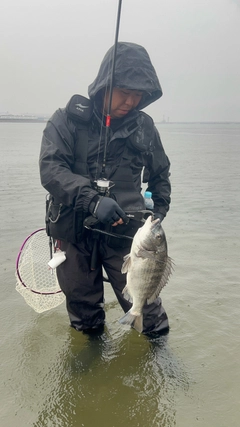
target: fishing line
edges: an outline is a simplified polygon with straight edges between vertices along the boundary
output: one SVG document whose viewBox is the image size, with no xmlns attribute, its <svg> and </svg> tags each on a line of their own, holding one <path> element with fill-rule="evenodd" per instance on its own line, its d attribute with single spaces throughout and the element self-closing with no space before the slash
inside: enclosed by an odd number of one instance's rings
<svg viewBox="0 0 240 427">
<path fill-rule="evenodd" d="M 110 116 L 111 110 L 112 101 L 113 87 L 114 76 L 116 60 L 117 47 L 119 31 L 120 23 L 121 12 L 122 0 L 119 0 L 118 7 L 117 20 L 115 36 L 114 49 L 113 53 L 112 66 L 110 82 L 109 90 L 109 94 L 108 107 L 106 117 L 106 125 L 105 142 L 103 159 L 102 172 L 102 178 L 105 178 L 106 158 L 108 142 L 109 142 L 109 137 L 111 121 L 111 114 Z"/>
<path fill-rule="evenodd" d="M 102 108 L 101 120 L 100 133 L 99 139 L 97 156 L 96 165 L 96 170 L 94 179 L 95 183 L 99 177 L 100 178 L 99 166 L 99 162 L 101 146 L 103 132 L 104 122 L 105 113 L 104 115 L 104 109 Z M 107 91 L 107 86 L 106 84 L 103 97 L 103 101 L 105 99 Z M 108 75 L 110 68 L 110 62 L 108 65 L 107 75 Z"/>
<path fill-rule="evenodd" d="M 112 68 L 110 74 L 111 60 L 108 64 L 107 75 L 111 74 L 110 75 L 109 87 L 106 81 L 105 90 L 102 97 L 102 111 L 100 132 L 98 148 L 97 156 L 95 178 L 94 180 L 96 183 L 98 178 L 102 179 L 106 179 L 105 170 L 106 166 L 107 148 L 109 142 L 111 119 L 110 112 L 111 114 L 111 109 L 113 89 L 113 84 L 115 68 L 117 47 L 118 38 L 121 12 L 122 0 L 119 0 L 118 6 L 117 21 L 116 25 L 114 47 L 112 57 Z M 105 140 L 103 152 L 103 156 L 102 169 L 100 173 L 98 168 L 100 155 L 101 145 L 103 132 L 104 122 L 105 121 Z M 104 109 L 106 96 L 109 89 L 109 97 L 106 118 L 105 120 L 105 112 Z"/>
</svg>

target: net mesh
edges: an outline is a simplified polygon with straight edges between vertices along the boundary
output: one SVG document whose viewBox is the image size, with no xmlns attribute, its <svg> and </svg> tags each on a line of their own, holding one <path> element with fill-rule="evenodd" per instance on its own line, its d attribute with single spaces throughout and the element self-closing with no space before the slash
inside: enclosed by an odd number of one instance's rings
<svg viewBox="0 0 240 427">
<path fill-rule="evenodd" d="M 55 269 L 53 270 L 49 268 L 48 264 L 50 257 L 49 239 L 44 228 L 35 232 L 27 238 L 22 247 L 18 256 L 15 277 L 16 275 L 16 289 L 23 297 L 28 305 L 33 308 L 36 312 L 40 313 L 51 309 L 60 305 L 65 300 L 65 296 L 61 290 L 58 282 Z"/>
</svg>

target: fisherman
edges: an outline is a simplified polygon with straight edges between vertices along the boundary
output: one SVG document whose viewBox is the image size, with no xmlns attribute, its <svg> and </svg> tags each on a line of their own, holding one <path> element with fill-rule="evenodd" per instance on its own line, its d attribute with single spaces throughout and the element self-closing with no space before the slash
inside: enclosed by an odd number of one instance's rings
<svg viewBox="0 0 240 427">
<path fill-rule="evenodd" d="M 65 108 L 58 109 L 49 120 L 43 133 L 40 157 L 40 173 L 42 186 L 50 193 L 47 203 L 46 225 L 47 233 L 55 240 L 55 246 L 66 253 L 66 260 L 57 267 L 57 275 L 60 286 L 66 297 L 66 304 L 71 326 L 77 330 L 89 333 L 103 331 L 105 319 L 103 281 L 103 267 L 122 309 L 126 312 L 131 308 L 131 303 L 124 298 L 122 292 L 126 283 L 126 274 L 121 273 L 124 256 L 130 252 L 131 240 L 125 236 L 133 237 L 142 223 L 133 214 L 145 209 L 144 201 L 141 191 L 142 182 L 147 183 L 147 189 L 152 192 L 154 204 L 154 216 L 162 221 L 169 210 L 171 188 L 169 180 L 170 163 L 165 153 L 157 130 L 151 117 L 141 110 L 162 96 L 162 90 L 154 68 L 147 52 L 142 46 L 128 42 L 118 42 L 117 47 L 110 115 L 111 119 L 109 140 L 106 142 L 105 134 L 108 130 L 106 125 L 107 107 L 109 105 L 111 69 L 114 47 L 110 48 L 102 61 L 97 77 L 88 89 L 89 99 L 76 94 L 72 97 Z M 169 329 L 168 317 L 162 305 L 161 299 L 157 298 L 152 304 L 143 306 L 143 334 L 155 336 L 167 333 Z M 83 225 L 90 220 L 94 225 L 87 228 Z M 133 212 L 132 219 L 127 216 L 128 212 Z M 105 183 L 109 184 L 105 192 Z"/>
</svg>

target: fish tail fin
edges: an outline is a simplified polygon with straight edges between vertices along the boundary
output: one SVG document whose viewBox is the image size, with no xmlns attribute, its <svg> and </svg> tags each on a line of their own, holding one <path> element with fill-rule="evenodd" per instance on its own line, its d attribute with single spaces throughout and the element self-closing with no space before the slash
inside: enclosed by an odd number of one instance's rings
<svg viewBox="0 0 240 427">
<path fill-rule="evenodd" d="M 140 316 L 136 316 L 133 326 L 133 327 L 137 332 L 142 333 L 143 329 L 143 317 L 141 314 Z"/>
<path fill-rule="evenodd" d="M 119 321 L 119 323 L 124 324 L 131 326 L 135 329 L 140 333 L 142 332 L 143 328 L 143 315 L 137 316 L 131 313 L 131 310 L 129 310 Z"/>
</svg>

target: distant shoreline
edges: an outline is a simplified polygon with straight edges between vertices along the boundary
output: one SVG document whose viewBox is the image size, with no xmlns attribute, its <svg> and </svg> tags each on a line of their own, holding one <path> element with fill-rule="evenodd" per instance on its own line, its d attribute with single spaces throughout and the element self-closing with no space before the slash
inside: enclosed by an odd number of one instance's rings
<svg viewBox="0 0 240 427">
<path fill-rule="evenodd" d="M 203 125 L 218 124 L 230 125 L 235 124 L 240 124 L 240 121 L 219 121 L 221 122 L 215 121 L 192 121 L 186 122 L 188 121 L 178 122 L 179 121 L 173 122 L 159 121 L 155 121 L 156 126 L 157 125 L 167 125 L 184 124 L 188 124 L 186 125 L 193 124 Z M 0 123 L 45 123 L 50 119 L 48 118 L 40 118 L 42 117 L 36 118 L 1 118 L 0 116 Z"/>
<path fill-rule="evenodd" d="M 186 122 L 188 121 L 180 122 L 166 122 L 160 121 L 162 122 L 156 122 L 154 123 L 159 125 L 162 124 L 170 125 L 175 124 L 205 124 L 203 125 L 210 124 L 225 124 L 229 125 L 234 124 L 240 124 L 240 121 L 219 121 L 221 122 L 213 121 L 192 121 Z"/>
<path fill-rule="evenodd" d="M 32 118 L 34 119 L 28 118 L 0 118 L 0 123 L 46 123 L 48 120 L 48 118 Z"/>
</svg>

